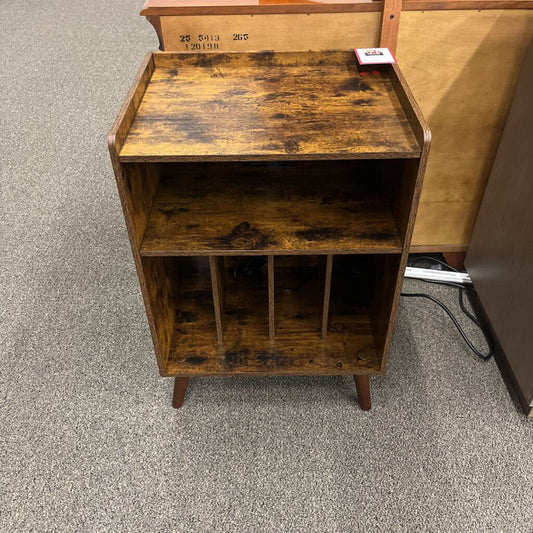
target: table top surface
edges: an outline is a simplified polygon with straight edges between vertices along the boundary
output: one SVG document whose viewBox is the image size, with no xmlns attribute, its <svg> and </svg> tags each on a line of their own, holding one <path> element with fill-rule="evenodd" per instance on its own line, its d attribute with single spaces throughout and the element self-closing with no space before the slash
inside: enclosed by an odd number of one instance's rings
<svg viewBox="0 0 533 533">
<path fill-rule="evenodd" d="M 146 160 L 263 160 L 308 159 L 403 158 L 419 157 L 421 151 L 391 82 L 387 69 L 364 75 L 358 72 L 354 51 L 337 52 L 281 53 L 173 54 L 166 53 L 154 54 L 155 68 L 120 153 L 121 161 Z"/>
</svg>

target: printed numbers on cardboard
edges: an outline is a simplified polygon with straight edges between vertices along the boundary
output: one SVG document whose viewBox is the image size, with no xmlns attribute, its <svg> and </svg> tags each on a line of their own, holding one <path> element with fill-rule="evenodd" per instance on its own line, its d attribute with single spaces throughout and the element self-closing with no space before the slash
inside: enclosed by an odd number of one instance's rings
<svg viewBox="0 0 533 533">
<path fill-rule="evenodd" d="M 196 43 L 186 44 L 186 50 L 200 51 L 201 50 L 216 50 L 220 49 L 218 43 L 207 42 L 202 42 L 200 43 Z"/>
<path fill-rule="evenodd" d="M 201 42 L 209 41 L 213 42 L 217 42 L 220 40 L 220 36 L 216 34 L 212 35 L 206 34 L 198 34 L 198 41 Z"/>
</svg>

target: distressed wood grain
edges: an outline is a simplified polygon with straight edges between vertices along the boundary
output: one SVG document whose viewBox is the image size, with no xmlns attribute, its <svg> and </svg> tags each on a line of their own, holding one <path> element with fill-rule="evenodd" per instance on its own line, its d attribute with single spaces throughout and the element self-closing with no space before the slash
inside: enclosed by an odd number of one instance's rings
<svg viewBox="0 0 533 533">
<path fill-rule="evenodd" d="M 147 58 L 109 137 L 109 146 L 161 373 L 166 376 L 232 375 L 355 374 L 363 396 L 362 406 L 369 406 L 368 375 L 384 373 L 430 142 L 430 132 L 397 65 L 381 67 L 364 79 L 355 68 L 352 53 L 345 52 L 299 54 L 159 54 Z M 186 381 L 177 382 L 176 404 L 182 404 Z"/>
<path fill-rule="evenodd" d="M 225 165 L 216 164 L 181 166 L 175 173 L 162 178 L 154 200 L 141 248 L 141 255 L 160 255 L 310 254 L 332 252 L 338 253 L 388 253 L 401 251 L 402 245 L 393 216 L 389 191 L 382 187 L 376 177 L 377 169 L 370 164 L 344 164 L 315 162 L 302 164 L 286 164 L 259 166 Z"/>
<path fill-rule="evenodd" d="M 320 329 L 322 287 L 316 278 L 292 293 L 277 290 L 276 295 L 279 299 L 276 335 L 274 344 L 269 338 L 268 315 L 268 278 L 265 267 L 264 275 L 252 280 L 237 280 L 231 275 L 227 275 L 226 302 L 223 313 L 224 341 L 222 345 L 216 343 L 216 330 L 210 293 L 208 268 L 182 281 L 176 325 L 165 375 L 174 376 L 253 374 L 275 375 L 292 374 L 353 374 L 378 373 L 380 365 L 375 348 L 369 311 L 365 305 L 354 307 L 348 302 L 336 299 L 336 307 L 331 316 L 331 326 L 326 340 L 321 339 Z M 283 267 L 276 270 L 276 287 L 292 286 L 296 272 L 287 272 Z"/>
<path fill-rule="evenodd" d="M 420 149 L 386 73 L 362 77 L 357 71 L 354 52 L 323 51 L 304 54 L 284 52 L 205 54 L 154 54 L 155 68 L 120 154 L 121 161 L 275 160 L 288 159 L 415 158 L 420 155 Z"/>
</svg>

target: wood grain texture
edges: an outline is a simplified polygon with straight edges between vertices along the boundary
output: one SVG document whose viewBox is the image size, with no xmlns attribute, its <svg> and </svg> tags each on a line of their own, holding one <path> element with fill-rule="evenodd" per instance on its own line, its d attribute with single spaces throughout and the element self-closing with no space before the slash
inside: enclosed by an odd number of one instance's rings
<svg viewBox="0 0 533 533">
<path fill-rule="evenodd" d="M 108 135 L 108 145 L 110 152 L 118 154 L 121 151 L 123 144 L 135 117 L 139 106 L 150 81 L 155 68 L 155 65 L 152 54 L 147 54 L 141 66 L 134 79 L 126 98 Z"/>
<path fill-rule="evenodd" d="M 398 64 L 389 65 L 388 73 L 392 84 L 416 138 L 422 149 L 420 158 L 405 161 L 402 170 L 402 178 L 395 181 L 393 189 L 393 214 L 402 239 L 403 249 L 399 265 L 394 258 L 383 264 L 383 285 L 377 292 L 376 305 L 373 310 L 376 339 L 378 343 L 378 349 L 383 355 L 381 362 L 383 370 L 387 362 L 396 319 L 404 273 L 408 258 L 415 224 L 432 137 L 432 133 Z"/>
<path fill-rule="evenodd" d="M 326 13 L 364 12 L 373 11 L 379 12 L 383 10 L 383 1 L 375 0 L 328 1 L 322 2 L 311 0 L 169 0 L 147 0 L 139 14 L 146 16 L 153 15 L 207 15 L 220 14 L 224 15 L 251 14 L 257 15 L 264 14 Z M 427 10 L 454 10 L 519 9 L 533 9 L 533 4 L 532 0 L 404 0 L 402 9 L 418 11 Z"/>
<path fill-rule="evenodd" d="M 159 42 L 159 50 L 164 52 L 165 48 L 165 44 L 161 21 L 161 17 L 157 15 L 147 15 L 146 17 L 147 21 L 151 24 L 156 32 Z"/>
<path fill-rule="evenodd" d="M 150 311 L 149 315 L 154 343 L 161 365 L 165 365 L 168 356 L 176 318 L 176 295 L 178 287 L 176 285 L 176 272 L 174 263 L 164 258 L 141 258 L 142 273 L 140 278 L 143 295 Z"/>
<path fill-rule="evenodd" d="M 296 159 L 417 158 L 420 154 L 420 149 L 386 75 L 360 76 L 356 68 L 354 52 L 332 52 L 295 53 L 173 54 L 162 53 L 154 55 L 156 67 L 120 154 L 121 161 L 275 160 Z M 231 140 L 226 136 L 228 131 L 232 132 Z"/>
<path fill-rule="evenodd" d="M 380 47 L 387 47 L 395 56 L 397 46 L 401 12 L 402 8 L 402 0 L 384 0 L 383 5 L 382 25 L 380 43 Z"/>
<path fill-rule="evenodd" d="M 174 155 L 166 159 L 149 151 L 131 162 L 117 154 L 116 143 L 110 145 L 141 285 L 162 374 L 168 376 L 251 374 L 363 374 L 384 372 L 399 296 L 401 276 L 407 257 L 430 139 L 429 130 L 397 66 L 381 68 L 367 83 L 356 73 L 350 52 L 296 54 L 222 54 L 218 56 L 159 54 L 149 64 L 155 67 L 149 78 L 144 72 L 137 80 L 146 86 L 143 97 L 128 105 L 116 129 L 124 132 L 122 153 L 134 138 L 135 124 L 142 124 L 140 117 L 155 117 L 154 121 L 146 120 L 146 146 L 185 143 L 199 147 L 211 144 L 195 135 L 181 140 L 183 124 L 170 122 L 158 130 L 159 117 L 179 117 L 184 110 L 166 113 L 180 96 L 156 89 L 151 103 L 159 115 L 142 111 L 152 87 L 169 84 L 169 76 L 180 77 L 183 70 L 210 72 L 209 79 L 230 77 L 234 66 L 239 74 L 266 70 L 286 74 L 286 68 L 300 72 L 292 82 L 297 87 L 305 72 L 329 68 L 348 77 L 344 91 L 369 92 L 388 102 L 356 101 L 359 146 L 377 146 L 373 131 L 394 129 L 399 123 L 404 136 L 415 149 L 398 155 L 398 145 L 388 143 L 386 152 L 338 153 L 301 150 L 293 146 L 276 163 L 263 161 L 263 156 L 241 154 L 234 163 L 208 161 L 214 152 L 198 153 L 195 163 Z M 222 122 L 220 128 L 233 155 L 231 144 L 246 146 L 239 135 L 232 135 L 236 124 Z M 305 105 L 320 97 L 306 90 L 298 93 L 302 119 L 314 116 Z M 249 104 L 247 92 L 218 95 L 227 100 Z M 318 140 L 330 131 L 313 122 Z M 322 263 L 315 255 L 327 256 L 324 276 Z M 182 100 L 193 102 L 184 89 Z M 320 115 L 320 120 L 328 125 L 328 117 Z M 253 156 L 256 162 L 239 161 Z M 329 310 L 325 297 L 329 291 Z M 206 104 L 204 114 L 212 111 Z"/>
<path fill-rule="evenodd" d="M 199 269 L 192 276 L 182 280 L 177 321 L 165 375 L 215 375 L 246 374 L 285 375 L 378 373 L 380 368 L 375 348 L 368 308 L 363 304 L 354 307 L 354 301 L 339 296 L 330 322 L 331 326 L 326 341 L 320 338 L 321 300 L 324 288 L 313 279 L 292 293 L 277 289 L 276 309 L 278 317 L 275 344 L 269 340 L 267 278 L 266 272 L 254 279 L 237 279 L 227 274 L 227 293 L 223 319 L 225 325 L 223 346 L 217 345 L 208 271 Z M 284 277 L 284 268 L 276 270 L 276 286 L 292 287 L 296 272 L 291 268 Z M 340 284 L 346 290 L 346 281 Z"/>
<path fill-rule="evenodd" d="M 122 177 L 122 181 L 124 189 L 126 209 L 131 220 L 133 234 L 136 246 L 140 247 L 142 242 L 152 205 L 159 182 L 159 169 L 156 165 L 142 164 L 128 164 L 123 166 Z"/>
<path fill-rule="evenodd" d="M 321 329 L 323 286 L 323 279 L 320 262 L 318 256 L 277 256 L 276 261 L 276 282 L 275 286 L 276 302 L 276 340 L 285 340 L 291 338 L 296 338 L 301 334 L 313 338 L 313 340 L 320 339 Z"/>
<path fill-rule="evenodd" d="M 533 2 L 530 0 L 403 0 L 402 11 L 418 11 L 469 10 L 475 10 L 479 11 L 484 10 L 518 10 L 533 9 Z"/>
<path fill-rule="evenodd" d="M 382 361 L 383 369 L 388 356 L 388 352 L 394 327 L 396 308 L 395 304 L 396 300 L 396 292 L 401 289 L 403 279 L 404 269 L 402 269 L 403 259 L 403 255 L 385 255 L 372 261 L 373 278 L 372 276 L 372 297 L 369 305 L 376 347 L 379 354 L 383 354 Z"/>
<path fill-rule="evenodd" d="M 289 163 L 263 166 L 226 164 L 182 165 L 175 175 L 163 177 L 156 195 L 141 249 L 142 255 L 171 255 L 302 254 L 326 253 L 333 250 L 337 253 L 381 253 L 400 252 L 402 247 L 391 210 L 388 190 L 382 191 L 377 187 L 375 177 L 378 167 L 366 162 L 337 162 Z M 398 161 L 388 166 L 402 166 Z"/>
<path fill-rule="evenodd" d="M 432 130 L 433 138 L 413 241 L 413 245 L 430 247 L 468 244 L 475 219 L 499 141 L 526 46 L 533 32 L 533 11 L 490 10 L 488 11 L 406 12 L 402 14 L 397 57 L 403 72 Z"/>
<path fill-rule="evenodd" d="M 179 1 L 173 0 L 150 0 L 145 3 L 140 13 L 142 16 L 157 15 L 167 16 L 172 15 L 210 15 L 217 14 L 226 15 L 249 14 L 255 15 L 266 14 L 284 14 L 331 13 L 381 11 L 383 6 L 383 1 L 353 0 L 346 2 L 318 2 L 306 0 L 197 0 L 190 1 L 186 0 Z"/>
<path fill-rule="evenodd" d="M 159 177 L 158 167 L 151 165 L 124 165 L 120 163 L 118 153 L 122 147 L 154 69 L 153 57 L 149 53 L 145 58 L 137 74 L 107 138 L 109 151 L 135 263 L 159 369 L 161 373 L 166 365 L 170 343 L 168 332 L 173 329 L 175 308 L 172 289 L 165 271 L 166 263 L 162 262 L 154 266 L 150 260 L 145 260 L 146 268 L 138 251 Z M 158 295 L 163 296 L 158 300 Z"/>
</svg>

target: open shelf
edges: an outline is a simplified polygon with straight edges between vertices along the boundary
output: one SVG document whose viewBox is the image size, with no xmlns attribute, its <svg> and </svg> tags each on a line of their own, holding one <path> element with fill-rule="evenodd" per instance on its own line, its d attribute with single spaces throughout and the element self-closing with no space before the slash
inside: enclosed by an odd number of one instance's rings
<svg viewBox="0 0 533 533">
<path fill-rule="evenodd" d="M 217 342 L 217 332 L 213 304 L 212 287 L 210 279 L 210 272 L 208 258 L 204 257 L 187 257 L 174 262 L 174 268 L 170 271 L 174 278 L 170 282 L 177 297 L 173 299 L 176 307 L 175 322 L 171 345 L 179 338 L 180 353 L 186 353 L 191 362 L 202 355 L 204 346 L 215 346 Z"/>
<path fill-rule="evenodd" d="M 283 256 L 274 258 L 274 306 L 275 314 L 274 327 L 276 340 L 287 342 L 297 339 L 301 333 L 316 340 L 320 338 L 323 300 L 324 295 L 323 262 L 324 256 L 319 256 Z"/>
<path fill-rule="evenodd" d="M 268 276 L 265 261 L 250 265 L 251 258 L 225 258 L 221 282 L 224 286 L 224 300 L 221 304 L 222 342 L 218 342 L 213 299 L 210 293 L 210 277 L 207 257 L 182 258 L 174 259 L 180 266 L 174 270 L 179 272 L 176 320 L 165 371 L 165 375 L 177 376 L 243 374 L 281 375 L 286 374 L 351 374 L 376 373 L 380 371 L 380 360 L 376 351 L 370 310 L 364 300 L 349 298 L 344 304 L 334 303 L 326 338 L 321 338 L 321 327 L 324 277 L 321 273 L 323 261 L 315 259 L 315 265 L 304 257 L 278 258 L 280 265 L 276 270 L 275 293 L 276 325 L 274 339 L 269 338 L 268 301 Z M 342 286 L 344 291 L 351 292 L 350 279 L 339 279 L 335 286 Z M 336 299 L 340 295 L 333 291 L 332 296 Z"/>
<path fill-rule="evenodd" d="M 390 187 L 383 187 L 381 176 L 383 166 L 395 162 L 342 161 L 338 162 L 286 162 L 274 164 L 182 164 L 174 173 L 171 166 L 166 166 L 155 195 L 140 251 L 143 256 L 262 254 L 322 254 L 332 250 L 336 253 L 401 253 L 402 245 L 393 216 L 390 197 Z"/>
</svg>

